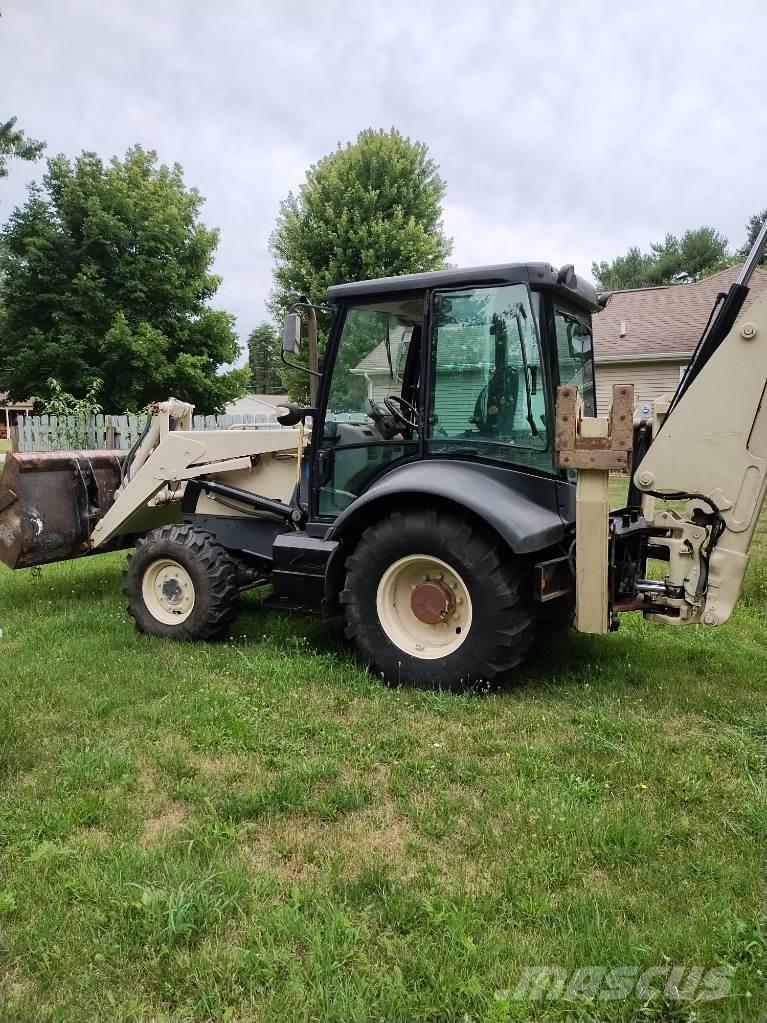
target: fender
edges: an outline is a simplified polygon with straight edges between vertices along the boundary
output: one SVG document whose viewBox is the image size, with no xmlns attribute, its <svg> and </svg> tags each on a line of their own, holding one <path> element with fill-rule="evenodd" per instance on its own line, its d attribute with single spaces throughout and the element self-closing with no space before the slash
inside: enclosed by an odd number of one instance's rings
<svg viewBox="0 0 767 1023">
<path fill-rule="evenodd" d="M 409 462 L 393 469 L 375 483 L 342 512 L 326 535 L 327 539 L 338 540 L 351 531 L 375 502 L 387 501 L 394 497 L 419 497 L 426 495 L 444 500 L 466 509 L 482 519 L 505 540 L 515 554 L 532 554 L 552 546 L 564 537 L 565 527 L 558 511 L 556 478 L 536 475 L 515 469 L 450 459 Z"/>
</svg>

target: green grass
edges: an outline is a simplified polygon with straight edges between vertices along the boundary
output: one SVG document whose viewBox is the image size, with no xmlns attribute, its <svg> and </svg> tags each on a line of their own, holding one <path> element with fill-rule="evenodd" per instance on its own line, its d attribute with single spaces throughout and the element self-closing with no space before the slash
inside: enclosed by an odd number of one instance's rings
<svg viewBox="0 0 767 1023">
<path fill-rule="evenodd" d="M 628 616 L 613 637 L 545 633 L 516 685 L 496 694 L 466 696 L 387 689 L 365 673 L 335 625 L 266 613 L 249 597 L 229 642 L 176 646 L 135 634 L 119 593 L 123 556 L 110 555 L 33 574 L 0 572 L 0 1019 L 10 1020 L 480 1020 L 755 1020 L 764 1016 L 762 906 L 767 824 L 764 783 L 767 671 L 764 559 L 751 566 L 745 599 L 732 622 L 719 630 L 665 628 Z M 733 967 L 730 997 L 711 1002 L 561 1000 L 521 1002 L 509 997 L 527 966 L 665 966 Z"/>
</svg>

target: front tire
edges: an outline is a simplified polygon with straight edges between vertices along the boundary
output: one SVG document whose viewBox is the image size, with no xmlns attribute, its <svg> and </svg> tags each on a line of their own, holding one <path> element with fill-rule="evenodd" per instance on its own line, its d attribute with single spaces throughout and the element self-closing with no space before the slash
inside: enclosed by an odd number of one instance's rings
<svg viewBox="0 0 767 1023">
<path fill-rule="evenodd" d="M 209 640 L 219 637 L 227 628 L 235 616 L 239 597 L 236 566 L 226 550 L 217 543 L 211 535 L 190 525 L 169 525 L 155 530 L 138 540 L 134 554 L 129 557 L 124 577 L 123 591 L 128 599 L 128 611 L 139 631 L 151 635 L 182 640 L 200 639 Z"/>
<path fill-rule="evenodd" d="M 499 682 L 509 677 L 522 662 L 534 638 L 535 620 L 530 608 L 524 574 L 512 554 L 497 539 L 453 513 L 432 511 L 393 513 L 367 529 L 346 564 L 346 584 L 340 598 L 346 612 L 346 631 L 374 670 L 389 684 L 409 683 L 419 687 L 462 691 L 484 682 Z"/>
</svg>

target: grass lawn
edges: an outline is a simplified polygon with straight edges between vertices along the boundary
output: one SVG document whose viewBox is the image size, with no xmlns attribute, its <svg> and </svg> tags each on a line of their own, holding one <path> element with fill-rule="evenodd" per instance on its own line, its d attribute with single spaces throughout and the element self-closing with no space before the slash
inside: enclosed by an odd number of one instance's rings
<svg viewBox="0 0 767 1023">
<path fill-rule="evenodd" d="M 459 696 L 387 689 L 365 673 L 336 626 L 263 612 L 250 596 L 230 641 L 215 645 L 175 645 L 137 635 L 122 606 L 120 554 L 44 569 L 41 575 L 0 573 L 0 1018 L 11 1021 L 222 1020 L 243 1021 L 502 1020 L 756 1020 L 764 1017 L 762 920 L 767 823 L 764 782 L 767 680 L 767 546 L 764 534 L 734 621 L 719 630 L 666 628 L 627 616 L 616 636 L 544 633 L 516 686 L 488 695 Z M 516 1000 L 513 994 L 527 967 L 733 968 L 731 993 L 726 999 L 691 1002 L 663 998 Z"/>
</svg>

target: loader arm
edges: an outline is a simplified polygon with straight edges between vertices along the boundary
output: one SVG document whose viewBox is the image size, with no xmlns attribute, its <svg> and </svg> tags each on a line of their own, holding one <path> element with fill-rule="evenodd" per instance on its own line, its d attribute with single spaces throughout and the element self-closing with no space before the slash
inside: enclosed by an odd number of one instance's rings
<svg viewBox="0 0 767 1023">
<path fill-rule="evenodd" d="M 242 431 L 234 430 L 198 431 L 190 430 L 192 406 L 174 399 L 154 405 L 147 431 L 126 465 L 126 478 L 115 494 L 114 504 L 94 527 L 90 544 L 95 551 L 117 535 L 131 534 L 135 523 L 143 518 L 146 508 L 154 503 L 180 501 L 185 483 L 195 478 L 227 474 L 240 481 L 255 471 L 263 455 L 295 451 L 300 461 L 305 432 L 291 429 Z"/>
</svg>

